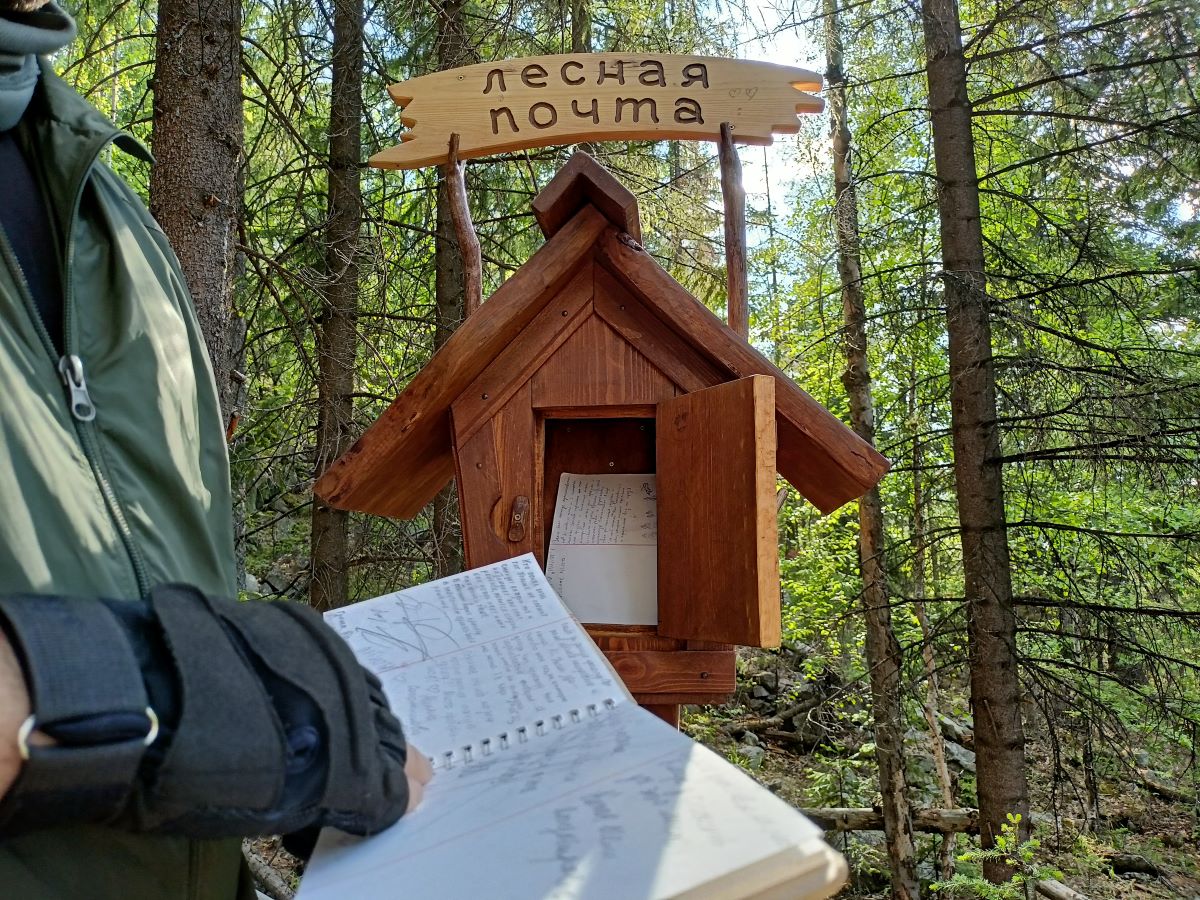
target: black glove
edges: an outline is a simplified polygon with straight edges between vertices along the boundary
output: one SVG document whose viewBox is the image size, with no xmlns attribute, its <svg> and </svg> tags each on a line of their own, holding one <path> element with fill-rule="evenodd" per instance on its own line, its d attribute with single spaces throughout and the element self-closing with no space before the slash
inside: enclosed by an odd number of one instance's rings
<svg viewBox="0 0 1200 900">
<path fill-rule="evenodd" d="M 57 740 L 56 747 L 30 747 L 20 777 L 0 804 L 0 835 L 54 825 L 96 822 L 132 829 L 208 837 L 282 833 L 320 824 L 360 834 L 378 831 L 397 820 L 407 808 L 406 744 L 377 679 L 359 665 L 344 642 L 309 608 L 289 602 L 236 602 L 211 598 L 188 586 L 163 586 L 136 602 L 33 596 L 0 597 L 0 621 L 23 664 L 35 713 L 29 725 Z"/>
</svg>

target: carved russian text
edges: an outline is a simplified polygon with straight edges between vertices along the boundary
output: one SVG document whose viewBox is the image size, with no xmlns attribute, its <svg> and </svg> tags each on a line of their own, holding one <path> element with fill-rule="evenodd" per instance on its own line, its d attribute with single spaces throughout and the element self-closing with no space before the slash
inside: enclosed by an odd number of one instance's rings
<svg viewBox="0 0 1200 900">
<path fill-rule="evenodd" d="M 490 114 L 492 134 L 499 135 L 499 118 L 501 113 L 507 115 L 509 125 L 513 133 L 517 133 L 519 129 L 512 111 L 508 107 L 492 108 Z"/>
</svg>

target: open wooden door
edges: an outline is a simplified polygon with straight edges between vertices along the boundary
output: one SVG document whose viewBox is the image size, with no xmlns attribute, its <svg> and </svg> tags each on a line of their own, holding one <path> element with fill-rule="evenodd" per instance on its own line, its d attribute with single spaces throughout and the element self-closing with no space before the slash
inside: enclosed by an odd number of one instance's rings
<svg viewBox="0 0 1200 900">
<path fill-rule="evenodd" d="M 768 647 L 779 645 L 781 628 L 776 505 L 776 437 L 774 379 L 755 375 L 667 400 L 657 407 L 657 471 L 659 634 L 666 637 Z"/>
</svg>

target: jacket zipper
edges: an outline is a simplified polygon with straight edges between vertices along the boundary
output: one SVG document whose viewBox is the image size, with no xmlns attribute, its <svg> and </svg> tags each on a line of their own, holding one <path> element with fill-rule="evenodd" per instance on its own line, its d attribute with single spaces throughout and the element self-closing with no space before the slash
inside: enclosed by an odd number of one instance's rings
<svg viewBox="0 0 1200 900">
<path fill-rule="evenodd" d="M 73 305 L 72 269 L 74 253 L 75 227 L 84 188 L 94 165 L 111 138 L 98 147 L 84 170 L 84 176 L 77 188 L 68 224 L 68 236 L 64 270 L 63 355 L 59 357 L 34 301 L 26 276 L 6 236 L 0 229 L 0 246 L 17 279 L 26 307 L 45 350 L 64 384 L 69 408 L 80 445 L 126 552 L 141 597 L 149 594 L 149 583 L 144 560 L 137 546 L 122 507 L 105 468 L 95 428 L 96 409 L 87 387 L 83 360 L 72 352 L 71 312 Z"/>
</svg>

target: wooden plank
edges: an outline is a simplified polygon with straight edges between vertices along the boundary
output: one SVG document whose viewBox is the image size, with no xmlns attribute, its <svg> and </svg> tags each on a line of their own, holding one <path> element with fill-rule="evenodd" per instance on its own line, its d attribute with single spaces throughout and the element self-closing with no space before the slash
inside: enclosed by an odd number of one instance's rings
<svg viewBox="0 0 1200 900">
<path fill-rule="evenodd" d="M 605 406 L 549 406 L 537 408 L 539 415 L 547 420 L 558 419 L 630 418 L 655 419 L 657 412 L 657 403 L 651 404 L 621 404 Z"/>
<path fill-rule="evenodd" d="M 658 425 L 659 633 L 669 637 L 728 642 L 752 646 L 777 646 L 780 639 L 780 599 L 775 488 L 775 421 L 774 380 L 765 376 L 754 376 L 672 399 L 661 404 Z"/>
<path fill-rule="evenodd" d="M 645 250 L 610 227 L 596 245 L 596 259 L 668 327 L 726 372 L 726 378 L 759 374 L 775 379 L 777 412 L 780 422 L 780 473 L 822 512 L 830 512 L 873 487 L 889 469 L 889 462 L 794 383 L 786 375 L 732 331 L 663 270 Z M 601 293 L 597 276 L 597 298 Z M 603 315 L 601 302 L 596 307 Z"/>
<path fill-rule="evenodd" d="M 390 452 L 382 447 L 374 448 L 384 460 L 390 460 L 390 466 L 381 466 L 381 460 L 369 459 L 362 470 L 349 474 L 349 484 L 359 491 L 344 502 L 334 502 L 323 494 L 322 479 L 314 487 L 314 492 L 332 506 L 400 517 L 410 517 L 417 514 L 455 476 L 455 461 L 451 452 L 452 440 L 449 413 L 428 419 L 406 436 L 402 445 L 403 451 Z M 390 500 L 393 492 L 411 500 L 409 506 L 389 512 L 394 507 L 377 502 Z M 389 467 L 393 472 L 402 471 L 407 477 L 403 485 L 390 485 L 387 480 Z M 401 457 L 412 462 L 406 466 L 398 466 L 395 461 Z M 375 479 L 379 479 L 378 495 L 372 488 Z M 333 472 L 338 463 L 336 459 L 327 472 Z M 353 446 L 339 460 L 354 452 Z M 420 503 L 414 500 L 419 497 L 424 499 Z"/>
<path fill-rule="evenodd" d="M 455 424 L 460 440 L 466 440 L 509 400 L 592 314 L 593 272 L 594 266 L 581 264 L 571 279 L 496 358 L 466 387 L 452 405 Z"/>
<path fill-rule="evenodd" d="M 685 643 L 687 650 L 734 650 L 737 645 L 723 642 L 688 640 Z"/>
<path fill-rule="evenodd" d="M 563 473 L 596 474 L 650 473 L 655 471 L 655 419 L 544 419 L 544 452 L 541 513 L 544 526 L 542 551 L 548 547 L 560 478 Z"/>
<path fill-rule="evenodd" d="M 594 307 L 597 314 L 611 327 L 684 391 L 698 390 L 728 381 L 731 377 L 726 369 L 716 365 L 704 355 L 698 352 L 672 328 L 657 317 L 604 267 L 596 266 L 594 272 Z"/>
<path fill-rule="evenodd" d="M 694 651 L 669 652 L 640 651 L 610 651 L 605 654 L 631 693 L 715 693 L 732 692 L 735 688 L 735 664 L 733 652 Z"/>
<path fill-rule="evenodd" d="M 773 133 L 793 134 L 799 130 L 798 112 L 820 112 L 824 101 L 808 92 L 821 89 L 822 77 L 811 71 L 769 63 L 698 56 L 636 53 L 575 53 L 486 62 L 426 75 L 388 87 L 391 96 L 404 110 L 401 121 L 411 129 L 402 135 L 402 143 L 372 156 L 370 164 L 383 168 L 412 168 L 444 162 L 451 132 L 461 134 L 460 157 L 466 159 L 532 148 L 599 140 L 717 140 L 721 121 L 736 122 L 735 138 L 741 143 L 771 144 Z"/>
<path fill-rule="evenodd" d="M 535 450 L 536 425 L 529 400 L 530 390 L 527 383 L 481 428 L 458 446 L 458 483 L 466 565 L 473 568 L 529 552 L 540 552 L 533 527 L 526 527 L 516 540 L 510 539 L 511 514 L 518 498 L 524 497 L 530 504 L 534 496 Z"/>
<path fill-rule="evenodd" d="M 722 642 L 687 640 L 665 637 L 659 634 L 656 626 L 645 626 L 589 624 L 584 626 L 590 636 L 603 650 L 669 650 L 730 651 L 735 649 L 736 645 Z"/>
<path fill-rule="evenodd" d="M 453 335 L 376 422 L 316 481 L 315 493 L 332 506 L 404 518 L 417 514 L 448 481 L 454 470 L 449 437 L 449 405 L 520 332 L 570 278 L 608 221 L 592 207 L 586 207 L 554 236 L 489 299 L 479 315 L 472 316 Z"/>
<path fill-rule="evenodd" d="M 626 626 L 595 624 L 585 624 L 585 629 L 596 644 L 604 651 L 633 651 L 637 650 L 656 651 L 681 651 L 687 649 L 688 642 L 658 635 L 656 626 Z"/>
<path fill-rule="evenodd" d="M 686 705 L 720 705 L 730 702 L 732 698 L 732 692 L 714 693 L 695 691 L 683 693 L 640 693 L 632 692 L 635 701 L 640 705 L 645 707 L 661 704 Z"/>
<path fill-rule="evenodd" d="M 640 216 L 637 201 L 633 194 L 605 168 L 586 152 L 576 151 L 568 162 L 538 194 L 532 204 L 533 215 L 544 235 L 551 236 L 568 221 L 585 204 L 590 202 L 618 229 L 641 241 Z"/>
<path fill-rule="evenodd" d="M 676 395 L 675 385 L 622 337 L 612 330 L 602 319 L 593 315 L 587 319 L 537 371 L 532 379 L 534 408 L 573 407 L 601 407 L 615 405 L 654 404 Z"/>
</svg>

